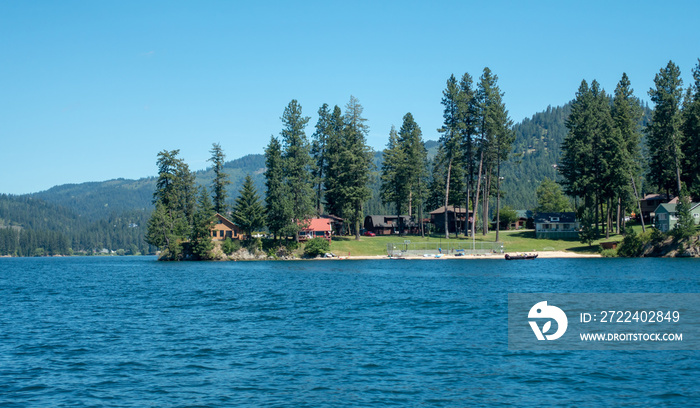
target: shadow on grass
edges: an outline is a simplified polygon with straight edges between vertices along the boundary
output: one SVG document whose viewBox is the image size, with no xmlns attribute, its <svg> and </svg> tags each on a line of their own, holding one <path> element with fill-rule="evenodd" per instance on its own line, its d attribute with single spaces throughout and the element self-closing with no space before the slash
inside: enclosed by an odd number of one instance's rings
<svg viewBox="0 0 700 408">
<path fill-rule="evenodd" d="M 594 245 L 590 246 L 586 245 L 585 246 L 573 247 L 566 249 L 569 251 L 579 253 L 597 254 L 599 251 L 600 246 L 598 245 Z"/>
</svg>

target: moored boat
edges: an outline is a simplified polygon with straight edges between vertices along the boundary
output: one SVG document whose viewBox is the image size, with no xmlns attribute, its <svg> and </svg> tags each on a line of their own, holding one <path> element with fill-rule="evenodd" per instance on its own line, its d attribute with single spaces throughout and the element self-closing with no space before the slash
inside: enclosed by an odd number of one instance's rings
<svg viewBox="0 0 700 408">
<path fill-rule="evenodd" d="M 513 260 L 530 259 L 534 259 L 538 257 L 538 254 L 530 254 L 524 253 L 526 254 L 519 254 L 515 255 L 505 254 L 505 259 L 508 260 Z"/>
</svg>

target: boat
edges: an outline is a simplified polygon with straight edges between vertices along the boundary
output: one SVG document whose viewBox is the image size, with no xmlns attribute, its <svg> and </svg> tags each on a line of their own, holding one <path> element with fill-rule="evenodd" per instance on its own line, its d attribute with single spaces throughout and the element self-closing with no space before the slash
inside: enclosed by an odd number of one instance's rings
<svg viewBox="0 0 700 408">
<path fill-rule="evenodd" d="M 505 254 L 505 259 L 508 260 L 513 260 L 532 259 L 536 259 L 538 256 L 538 254 L 519 254 L 515 255 Z"/>
</svg>

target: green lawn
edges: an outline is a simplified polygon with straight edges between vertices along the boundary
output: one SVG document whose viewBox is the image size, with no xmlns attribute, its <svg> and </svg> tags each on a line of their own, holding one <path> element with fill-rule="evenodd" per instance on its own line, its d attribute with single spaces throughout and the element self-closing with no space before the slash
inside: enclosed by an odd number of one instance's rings
<svg viewBox="0 0 700 408">
<path fill-rule="evenodd" d="M 534 230 L 516 230 L 508 231 L 500 231 L 499 239 L 503 244 L 506 252 L 561 251 L 567 251 L 579 253 L 598 253 L 600 247 L 598 243 L 609 241 L 621 241 L 623 236 L 611 234 L 609 239 L 604 238 L 594 241 L 591 246 L 580 243 L 577 239 L 563 240 L 536 239 Z M 411 235 L 402 237 L 394 235 L 390 236 L 361 237 L 358 242 L 352 237 L 334 237 L 331 246 L 331 251 L 338 256 L 361 256 L 384 255 L 388 254 L 386 248 L 388 243 L 401 243 L 405 240 L 409 240 L 413 243 L 426 242 L 434 242 L 445 241 L 444 236 L 435 235 L 423 238 Z M 491 232 L 485 236 L 477 232 L 475 242 L 495 242 L 495 232 Z M 471 238 L 460 237 L 456 240 L 471 242 Z M 637 232 L 641 232 L 641 225 L 631 227 Z M 453 234 L 450 240 L 455 240 Z"/>
</svg>

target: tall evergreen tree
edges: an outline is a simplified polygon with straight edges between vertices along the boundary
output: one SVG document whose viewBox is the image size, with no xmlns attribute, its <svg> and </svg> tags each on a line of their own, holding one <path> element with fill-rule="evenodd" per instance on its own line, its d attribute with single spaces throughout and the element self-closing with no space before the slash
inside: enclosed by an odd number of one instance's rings
<svg viewBox="0 0 700 408">
<path fill-rule="evenodd" d="M 368 186 L 370 179 L 373 152 L 366 142 L 366 136 L 369 130 L 365 119 L 362 115 L 364 109 L 355 97 L 351 96 L 346 108 L 344 116 L 344 147 L 340 154 L 338 166 L 343 170 L 340 179 L 340 189 L 343 205 L 347 210 L 345 216 L 354 227 L 356 241 L 360 239 L 360 230 L 363 219 L 363 204 L 371 197 L 371 191 Z"/>
<path fill-rule="evenodd" d="M 190 172 L 186 163 L 177 157 L 179 150 L 169 151 L 165 150 L 158 153 L 157 165 L 159 170 L 159 175 L 156 185 L 153 202 L 156 208 L 149 221 L 146 239 L 148 243 L 165 250 L 162 254 L 163 259 L 178 259 L 183 256 L 182 245 L 188 237 L 196 208 L 195 195 L 194 174 Z"/>
<path fill-rule="evenodd" d="M 192 227 L 190 235 L 190 245 L 192 253 L 194 259 L 201 260 L 207 260 L 212 258 L 212 251 L 215 245 L 212 241 L 211 232 L 215 217 L 213 206 L 206 188 L 202 187 L 199 197 L 197 210 L 195 213 Z"/>
<path fill-rule="evenodd" d="M 213 208 L 215 212 L 226 216 L 227 208 L 226 202 L 227 196 L 226 186 L 231 183 L 228 178 L 228 174 L 224 171 L 225 156 L 219 143 L 214 143 L 210 152 L 212 155 L 208 161 L 211 161 L 213 165 L 214 179 L 212 182 L 213 198 Z"/>
<path fill-rule="evenodd" d="M 688 189 L 690 196 L 696 199 L 700 199 L 700 58 L 692 71 L 694 82 L 688 87 L 683 107 L 683 124 L 682 128 L 684 141 L 683 149 L 685 158 L 683 166 L 684 171 L 681 177 Z"/>
<path fill-rule="evenodd" d="M 651 122 L 647 127 L 647 143 L 649 154 L 649 179 L 659 189 L 679 195 L 681 188 L 681 166 L 683 159 L 683 135 L 681 131 L 681 121 L 680 106 L 683 93 L 680 69 L 670 60 L 666 67 L 656 74 L 654 81 L 656 87 L 649 89 L 649 96 L 655 105 Z"/>
<path fill-rule="evenodd" d="M 326 146 L 326 156 L 323 185 L 324 187 L 324 196 L 326 204 L 326 212 L 340 217 L 344 216 L 341 178 L 345 170 L 340 166 L 341 155 L 345 148 L 345 128 L 342 110 L 336 104 L 329 119 L 328 128 L 328 134 Z"/>
<path fill-rule="evenodd" d="M 476 139 L 478 132 L 479 116 L 479 106 L 476 93 L 473 87 L 473 80 L 469 73 L 464 73 L 459 83 L 460 89 L 458 101 L 459 125 L 463 162 L 462 166 L 465 171 L 465 206 L 468 214 L 470 207 L 470 199 L 473 204 L 475 198 L 475 194 L 474 181 L 476 169 L 475 161 Z M 471 221 L 469 228 L 471 234 L 474 234 L 474 223 Z"/>
<path fill-rule="evenodd" d="M 639 122 L 642 116 L 642 112 L 638 99 L 634 97 L 630 80 L 625 72 L 616 87 L 613 100 L 612 115 L 614 126 L 613 143 L 620 147 L 610 146 L 611 151 L 618 153 L 613 155 L 613 162 L 611 166 L 613 174 L 611 178 L 612 184 L 610 191 L 617 195 L 617 231 L 620 232 L 620 221 L 625 216 L 620 212 L 626 205 L 630 197 L 634 197 L 634 201 L 641 215 L 641 209 L 635 180 L 641 175 L 642 159 L 640 146 L 641 136 Z"/>
<path fill-rule="evenodd" d="M 318 111 L 318 120 L 315 127 L 316 129 L 312 137 L 311 153 L 315 163 L 315 167 L 313 167 L 313 176 L 316 193 L 316 212 L 320 215 L 322 212 L 322 204 L 324 172 L 328 164 L 327 149 L 328 137 L 330 130 L 331 113 L 327 104 L 324 103 Z"/>
<path fill-rule="evenodd" d="M 447 211 L 447 207 L 450 201 L 449 198 L 451 187 L 453 167 L 459 163 L 461 158 L 461 148 L 462 146 L 460 138 L 459 110 L 460 92 L 459 86 L 455 77 L 451 75 L 447 82 L 446 88 L 443 92 L 443 97 L 441 102 L 444 108 L 443 111 L 444 125 L 437 131 L 441 133 L 440 142 L 443 150 L 446 170 L 445 195 L 444 200 L 445 213 L 444 222 L 445 238 L 449 240 L 449 233 Z"/>
<path fill-rule="evenodd" d="M 285 229 L 290 223 L 292 218 L 288 190 L 285 180 L 285 171 L 281 144 L 273 135 L 265 151 L 266 162 L 265 181 L 266 190 L 265 203 L 265 214 L 267 225 L 270 231 L 276 238 L 285 233 Z"/>
<path fill-rule="evenodd" d="M 296 100 L 292 100 L 285 109 L 282 117 L 283 127 L 281 134 L 283 150 L 284 167 L 290 202 L 291 217 L 292 221 L 289 225 L 289 233 L 293 233 L 297 242 L 299 240 L 298 231 L 305 227 L 304 223 L 314 214 L 314 199 L 313 184 L 310 169 L 312 162 L 309 143 L 305 133 L 305 128 L 310 118 L 302 115 L 302 109 Z"/>
<path fill-rule="evenodd" d="M 386 148 L 383 152 L 383 156 L 381 174 L 381 196 L 384 203 L 389 203 L 394 204 L 397 215 L 401 215 L 404 208 L 403 204 L 407 201 L 408 193 L 406 178 L 407 175 L 403 169 L 403 165 L 406 161 L 403 146 L 399 143 L 398 134 L 394 126 L 390 129 L 389 141 Z"/>
<path fill-rule="evenodd" d="M 250 175 L 247 175 L 244 183 L 236 200 L 232 215 L 232 221 L 242 229 L 246 234 L 247 238 L 252 238 L 252 232 L 264 226 L 264 209 L 261 202 Z"/>
</svg>

